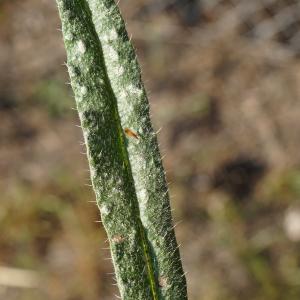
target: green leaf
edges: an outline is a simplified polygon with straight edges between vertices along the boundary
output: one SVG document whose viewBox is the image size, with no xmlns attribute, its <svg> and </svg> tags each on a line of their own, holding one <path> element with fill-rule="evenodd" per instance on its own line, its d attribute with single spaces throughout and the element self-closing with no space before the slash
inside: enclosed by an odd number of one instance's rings
<svg viewBox="0 0 300 300">
<path fill-rule="evenodd" d="M 88 155 L 92 182 L 103 223 L 109 239 L 116 276 L 122 299 L 171 299 L 187 299 L 185 276 L 182 269 L 179 252 L 172 223 L 168 191 L 156 136 L 151 124 L 148 101 L 141 78 L 141 74 L 134 50 L 128 38 L 123 19 L 114 1 L 108 0 L 57 0 L 62 24 L 62 29 L 68 60 L 68 68 L 80 118 Z"/>
</svg>

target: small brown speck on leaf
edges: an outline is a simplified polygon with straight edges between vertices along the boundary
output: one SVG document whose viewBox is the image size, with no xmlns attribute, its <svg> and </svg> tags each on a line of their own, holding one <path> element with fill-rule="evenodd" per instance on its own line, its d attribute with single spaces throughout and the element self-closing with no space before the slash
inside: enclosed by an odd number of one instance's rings
<svg viewBox="0 0 300 300">
<path fill-rule="evenodd" d="M 168 282 L 167 283 L 167 278 L 163 276 L 162 276 L 160 277 L 159 278 L 159 286 L 162 287 L 166 287 Z"/>
<path fill-rule="evenodd" d="M 133 138 L 137 139 L 139 138 L 137 134 L 138 133 L 136 133 L 132 130 L 128 128 L 124 128 L 124 130 L 125 134 L 129 137 L 133 137 Z"/>
<path fill-rule="evenodd" d="M 117 244 L 121 243 L 126 239 L 120 235 L 116 235 L 112 237 L 112 242 L 116 243 Z"/>
</svg>

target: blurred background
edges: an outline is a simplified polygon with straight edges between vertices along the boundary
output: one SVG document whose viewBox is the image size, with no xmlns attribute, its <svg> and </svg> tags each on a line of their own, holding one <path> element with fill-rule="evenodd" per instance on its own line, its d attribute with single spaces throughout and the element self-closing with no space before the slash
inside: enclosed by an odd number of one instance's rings
<svg viewBox="0 0 300 300">
<path fill-rule="evenodd" d="M 183 262 L 187 277 L 190 300 L 227 300 L 244 299 L 267 300 L 300 300 L 300 24 L 300 1 L 292 0 L 121 0 L 119 4 L 138 54 L 150 100 L 155 129 L 162 127 L 159 138 L 170 188 L 174 219 Z M 66 59 L 61 36 L 58 14 L 54 0 L 1 0 L 0 5 L 0 156 L 0 299 L 13 300 L 106 300 L 115 299 L 118 291 L 115 285 L 105 233 L 99 221 L 99 214 L 89 182 L 89 176 L 79 124 L 66 69 L 63 65 Z"/>
</svg>

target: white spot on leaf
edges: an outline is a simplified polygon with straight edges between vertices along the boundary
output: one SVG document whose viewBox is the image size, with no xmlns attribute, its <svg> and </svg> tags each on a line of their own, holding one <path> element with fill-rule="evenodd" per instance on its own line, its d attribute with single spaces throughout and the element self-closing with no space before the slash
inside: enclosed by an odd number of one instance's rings
<svg viewBox="0 0 300 300">
<path fill-rule="evenodd" d="M 80 88 L 80 92 L 82 96 L 86 95 L 87 92 L 87 88 L 84 86 L 83 86 Z"/>
<path fill-rule="evenodd" d="M 75 75 L 75 71 L 73 67 L 72 66 L 68 66 L 68 72 L 70 77 L 74 77 Z"/>
<path fill-rule="evenodd" d="M 137 196 L 139 201 L 143 202 L 147 201 L 147 191 L 144 189 L 142 188 L 137 191 Z"/>
<path fill-rule="evenodd" d="M 110 39 L 112 40 L 117 39 L 118 35 L 115 29 L 112 29 L 109 34 Z"/>
<path fill-rule="evenodd" d="M 84 54 L 86 50 L 86 48 L 84 42 L 81 40 L 80 39 L 77 43 L 77 47 L 79 52 L 82 54 Z"/>
<path fill-rule="evenodd" d="M 104 204 L 100 207 L 100 211 L 104 217 L 105 216 L 108 215 L 110 212 L 110 210 L 108 206 Z"/>
<path fill-rule="evenodd" d="M 118 60 L 118 54 L 117 52 L 113 47 L 109 46 L 107 47 L 105 47 L 109 56 L 111 60 L 116 61 Z"/>
<path fill-rule="evenodd" d="M 94 168 L 92 167 L 90 170 L 91 179 L 92 177 L 93 179 L 96 175 L 96 172 Z"/>
<path fill-rule="evenodd" d="M 73 40 L 73 34 L 70 32 L 69 32 L 65 34 L 65 40 L 69 41 Z"/>
<path fill-rule="evenodd" d="M 126 89 L 129 93 L 139 95 L 137 96 L 141 96 L 143 93 L 143 91 L 142 90 L 138 88 L 133 85 L 128 85 Z"/>
<path fill-rule="evenodd" d="M 116 75 L 119 76 L 123 75 L 124 71 L 124 70 L 123 66 L 120 66 L 117 70 Z"/>
</svg>

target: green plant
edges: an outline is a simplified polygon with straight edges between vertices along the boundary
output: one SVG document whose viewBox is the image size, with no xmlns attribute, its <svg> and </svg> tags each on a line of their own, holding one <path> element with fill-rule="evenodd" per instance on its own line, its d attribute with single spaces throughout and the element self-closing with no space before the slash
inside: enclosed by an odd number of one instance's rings
<svg viewBox="0 0 300 300">
<path fill-rule="evenodd" d="M 128 38 L 125 25 L 117 6 L 113 0 L 57 0 L 62 24 L 62 29 L 68 60 L 68 68 L 80 118 L 88 155 L 92 182 L 103 223 L 109 239 L 116 276 L 122 299 L 167 299 L 178 300 L 187 299 L 185 276 L 182 269 L 179 252 L 173 228 L 167 186 L 156 137 L 150 121 L 148 100 L 141 79 L 141 74 L 134 50 Z"/>
</svg>

